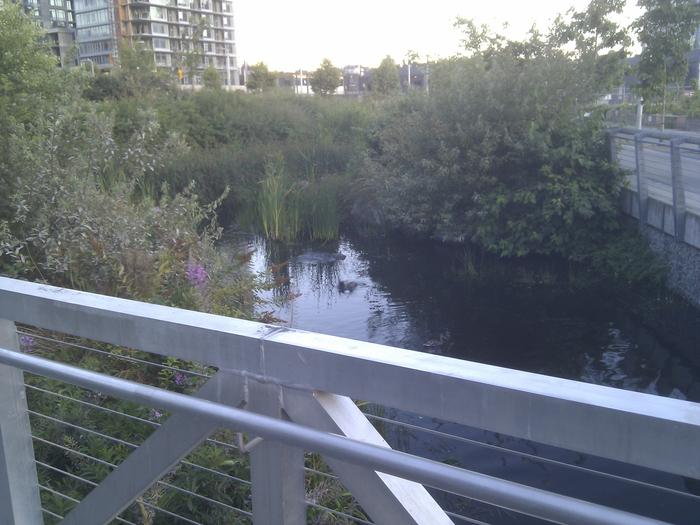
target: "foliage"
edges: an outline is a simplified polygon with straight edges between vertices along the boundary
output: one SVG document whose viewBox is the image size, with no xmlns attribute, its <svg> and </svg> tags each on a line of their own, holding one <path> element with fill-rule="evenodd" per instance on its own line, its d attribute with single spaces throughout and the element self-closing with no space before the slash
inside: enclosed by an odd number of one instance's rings
<svg viewBox="0 0 700 525">
<path fill-rule="evenodd" d="M 373 93 L 384 96 L 398 92 L 400 85 L 400 79 L 398 66 L 390 56 L 386 56 L 379 65 L 373 72 L 371 89 Z"/>
<path fill-rule="evenodd" d="M 9 116 L 22 121 L 26 121 L 46 109 L 48 103 L 58 98 L 60 91 L 59 75 L 56 60 L 42 40 L 42 33 L 22 11 L 19 5 L 9 2 L 5 7 L 0 8 L 0 114 L 4 122 Z"/>
<path fill-rule="evenodd" d="M 596 94 L 586 77 L 590 71 L 587 54 L 560 49 L 564 38 L 545 38 L 535 31 L 526 42 L 512 42 L 471 22 L 461 21 L 470 56 L 439 62 L 432 68 L 430 97 L 415 96 L 395 101 L 377 126 L 367 167 L 366 182 L 388 221 L 396 227 L 424 235 L 472 241 L 504 257 L 543 254 L 580 258 L 617 225 L 617 196 L 621 186 L 620 172 L 607 163 L 601 118 L 592 109 Z"/>
<path fill-rule="evenodd" d="M 326 96 L 334 94 L 336 90 L 342 83 L 341 70 L 335 67 L 329 59 L 324 59 L 317 70 L 312 75 L 310 79 L 310 84 L 313 92 L 322 96 Z"/>
<path fill-rule="evenodd" d="M 156 66 L 153 51 L 141 42 L 125 42 L 120 45 L 119 52 L 120 62 L 117 73 L 125 85 L 129 96 L 140 97 L 157 94 L 162 96 L 165 92 L 174 90 L 172 79 L 169 75 Z"/>
<path fill-rule="evenodd" d="M 0 220 L 8 217 L 11 213 L 6 200 L 13 190 L 16 179 L 16 171 L 24 168 L 15 148 L 18 137 L 25 134 L 45 114 L 53 110 L 54 106 L 69 99 L 72 93 L 80 91 L 80 76 L 72 76 L 56 67 L 57 63 L 49 48 L 42 41 L 42 34 L 35 24 L 22 12 L 19 5 L 12 3 L 6 3 L 5 7 L 0 7 L 0 184 L 4 190 L 0 194 Z"/>
<path fill-rule="evenodd" d="M 700 24 L 700 6 L 693 0 L 639 0 L 639 5 L 644 8 L 644 13 L 634 24 L 639 40 L 643 47 L 638 67 L 639 89 L 645 100 L 665 98 L 668 85 L 684 82 L 688 71 L 687 55 L 692 46 L 692 37 Z"/>
<path fill-rule="evenodd" d="M 196 180 L 198 191 L 206 201 L 214 199 L 228 186 L 231 191 L 222 208 L 222 220 L 226 225 L 235 218 L 243 225 L 260 226 L 258 210 L 254 205 L 258 200 L 259 181 L 264 179 L 269 159 L 282 159 L 286 180 L 304 190 L 305 196 L 317 195 L 322 202 L 309 204 L 309 210 L 317 209 L 322 216 L 331 215 L 331 207 L 341 217 L 341 208 L 351 201 L 350 189 L 352 176 L 365 151 L 369 116 L 367 107 L 359 101 L 346 99 L 329 100 L 323 97 L 295 97 L 284 93 L 264 94 L 253 97 L 238 93 L 225 93 L 214 94 L 201 91 L 182 101 L 163 105 L 158 112 L 164 127 L 182 130 L 191 147 L 174 156 L 159 172 L 159 181 L 169 183 L 172 190 L 179 190 L 187 186 L 191 180 Z M 330 195 L 338 200 L 331 206 Z"/>
<path fill-rule="evenodd" d="M 303 236 L 318 240 L 328 240 L 338 237 L 339 221 L 336 196 L 333 185 L 328 182 L 303 183 L 294 181 L 286 175 L 283 161 L 279 160 L 267 162 L 265 169 L 265 176 L 260 182 L 257 204 L 257 212 L 263 232 L 269 239 L 291 241 Z"/>
<path fill-rule="evenodd" d="M 270 72 L 266 64 L 260 62 L 249 67 L 248 75 L 246 81 L 246 86 L 249 91 L 260 92 L 267 91 L 275 87 L 276 83 L 276 78 L 274 74 Z"/>
<path fill-rule="evenodd" d="M 553 43 L 563 46 L 574 44 L 574 49 L 571 55 L 575 59 L 580 70 L 580 80 L 586 82 L 597 95 L 620 85 L 623 77 L 628 47 L 631 41 L 626 29 L 618 25 L 610 16 L 621 14 L 626 4 L 626 0 L 592 0 L 585 11 L 577 12 L 571 8 L 566 18 L 561 16 L 555 21 L 550 38 Z"/>
<path fill-rule="evenodd" d="M 204 71 L 202 75 L 202 80 L 205 88 L 213 90 L 220 90 L 222 85 L 221 77 L 215 67 L 209 65 Z"/>
<path fill-rule="evenodd" d="M 209 27 L 206 19 L 193 13 L 190 13 L 190 26 L 188 34 L 182 35 L 183 39 L 180 50 L 175 54 L 175 58 L 179 65 L 179 70 L 183 76 L 187 74 L 189 82 L 194 90 L 196 75 L 201 67 L 204 59 L 204 49 L 202 43 L 202 39 L 205 31 Z"/>
<path fill-rule="evenodd" d="M 123 76 L 116 74 L 102 73 L 98 73 L 95 77 L 91 78 L 84 90 L 83 95 L 87 100 L 93 101 L 116 100 L 128 96 L 126 82 Z"/>
</svg>

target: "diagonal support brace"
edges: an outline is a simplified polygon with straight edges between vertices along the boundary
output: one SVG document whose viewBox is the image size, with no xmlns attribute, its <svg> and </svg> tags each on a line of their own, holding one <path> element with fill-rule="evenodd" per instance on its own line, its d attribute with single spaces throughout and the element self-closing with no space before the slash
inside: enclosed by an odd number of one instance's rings
<svg viewBox="0 0 700 525">
<path fill-rule="evenodd" d="M 220 426 L 206 418 L 174 413 L 142 445 L 128 456 L 126 460 L 86 496 L 62 521 L 62 525 L 107 524 L 112 520 L 151 486 L 169 472 L 188 454 Z M 219 371 L 193 395 L 196 397 L 233 406 L 239 406 L 244 398 L 244 390 L 241 378 Z"/>
<path fill-rule="evenodd" d="M 422 485 L 414 482 L 371 470 L 325 456 L 324 459 L 375 522 L 385 525 L 453 525 L 452 521 Z M 387 443 L 350 398 L 322 392 L 312 393 L 289 389 L 284 389 L 285 410 L 293 421 L 320 430 L 343 435 L 361 441 L 389 448 Z"/>
</svg>

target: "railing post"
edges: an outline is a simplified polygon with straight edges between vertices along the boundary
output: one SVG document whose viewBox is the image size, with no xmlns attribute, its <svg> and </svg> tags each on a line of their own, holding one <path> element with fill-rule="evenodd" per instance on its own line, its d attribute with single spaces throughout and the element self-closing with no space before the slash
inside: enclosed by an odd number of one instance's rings
<svg viewBox="0 0 700 525">
<path fill-rule="evenodd" d="M 22 370 L 0 364 L 0 522 L 4 525 L 38 525 L 43 523 L 36 468 Z M 0 319 L 0 347 L 16 351 L 20 349 L 16 328 L 13 322 Z"/>
<path fill-rule="evenodd" d="M 671 165 L 674 225 L 675 238 L 680 241 L 685 241 L 686 214 L 685 191 L 683 181 L 682 162 L 680 146 L 684 141 L 681 139 L 673 139 L 670 144 L 671 150 Z"/>
<path fill-rule="evenodd" d="M 254 525 L 306 525 L 306 513 L 304 471 L 304 450 L 287 446 L 281 443 L 264 440 L 253 447 L 250 453 Z M 282 391 L 278 385 L 264 384 L 251 379 L 247 384 L 247 401 L 246 408 L 257 413 L 278 418 L 284 419 Z"/>
<path fill-rule="evenodd" d="M 610 160 L 611 164 L 616 164 L 618 160 L 617 149 L 617 144 L 616 139 L 617 129 L 612 129 L 608 131 L 608 138 L 610 150 Z"/>
<path fill-rule="evenodd" d="M 642 133 L 635 134 L 636 177 L 637 177 L 639 212 L 640 225 L 643 227 L 647 225 L 648 195 L 648 190 L 645 173 L 644 164 L 644 145 L 643 140 L 646 134 Z"/>
</svg>

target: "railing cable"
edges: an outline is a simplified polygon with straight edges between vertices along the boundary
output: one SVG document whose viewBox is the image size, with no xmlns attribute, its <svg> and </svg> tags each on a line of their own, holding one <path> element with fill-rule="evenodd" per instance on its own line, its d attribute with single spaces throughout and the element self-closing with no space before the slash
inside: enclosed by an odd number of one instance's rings
<svg viewBox="0 0 700 525">
<path fill-rule="evenodd" d="M 700 496 L 680 491 L 660 485 L 656 485 L 639 480 L 628 478 L 607 472 L 599 471 L 549 458 L 539 456 L 525 452 L 515 450 L 444 432 L 400 421 L 389 419 L 381 416 L 365 413 L 368 419 L 375 420 L 409 429 L 427 433 L 431 435 L 465 443 L 529 459 L 533 461 L 551 464 L 567 469 L 574 470 L 588 474 L 603 477 L 617 481 L 637 485 L 652 490 L 658 490 L 669 494 L 694 500 L 700 502 Z"/>
<path fill-rule="evenodd" d="M 374 525 L 374 523 L 361 518 L 350 515 L 341 511 L 334 510 L 324 506 L 315 503 L 311 501 L 307 500 L 306 504 L 311 507 L 331 514 L 337 516 L 345 518 L 353 521 L 362 525 Z"/>
<path fill-rule="evenodd" d="M 147 424 L 157 428 L 161 426 L 161 424 L 157 422 L 141 418 L 137 416 L 105 407 L 56 392 L 25 383 L 25 387 L 34 390 L 63 399 L 75 402 L 93 409 L 120 416 Z M 213 438 L 207 438 L 206 442 L 216 445 L 238 450 L 237 446 L 233 444 L 220 441 Z"/>
<path fill-rule="evenodd" d="M 156 367 L 203 378 L 210 378 L 212 375 L 163 364 L 138 358 L 132 356 L 116 354 L 111 352 L 68 341 L 64 341 L 37 334 L 33 332 L 26 332 L 22 330 L 17 330 L 18 334 L 32 337 L 44 341 L 72 347 L 82 350 L 97 353 L 112 358 Z M 41 348 L 52 350 L 53 348 L 49 346 L 42 346 Z M 135 351 L 131 349 L 123 349 L 126 350 Z"/>
<path fill-rule="evenodd" d="M 67 426 L 83 432 L 91 434 L 107 440 L 127 446 L 135 450 L 140 446 L 124 440 L 78 425 L 65 421 L 31 410 L 26 410 L 29 414 L 49 420 L 58 424 Z M 198 464 L 190 462 L 186 460 L 181 460 L 180 464 L 193 468 L 217 475 L 249 486 L 251 482 Z"/>
</svg>

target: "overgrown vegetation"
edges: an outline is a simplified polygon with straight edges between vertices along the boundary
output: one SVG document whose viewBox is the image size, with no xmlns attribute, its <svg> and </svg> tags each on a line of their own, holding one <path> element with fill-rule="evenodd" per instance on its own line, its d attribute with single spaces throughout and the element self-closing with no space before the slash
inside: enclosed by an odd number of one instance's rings
<svg viewBox="0 0 700 525">
<path fill-rule="evenodd" d="M 0 210 L 0 270 L 3 274 L 96 292 L 243 318 L 254 318 L 260 282 L 237 257 L 225 258 L 215 249 L 224 223 L 253 228 L 274 240 L 336 239 L 342 226 L 401 231 L 413 236 L 467 241 L 498 258 L 550 257 L 585 269 L 586 278 L 608 278 L 627 287 L 657 285 L 664 274 L 638 236 L 619 223 L 618 199 L 623 174 L 609 162 L 602 119 L 594 105 L 598 94 L 620 80 L 628 37 L 610 19 L 624 4 L 619 0 L 594 0 L 587 11 L 561 17 L 546 35 L 534 31 L 527 41 L 511 41 L 465 19 L 457 23 L 464 36 L 464 54 L 431 65 L 430 91 L 401 95 L 397 65 L 387 59 L 375 80 L 378 95 L 365 100 L 294 96 L 276 91 L 264 63 L 253 67 L 251 94 L 222 91 L 216 71 L 208 70 L 206 88 L 198 92 L 180 92 L 173 79 L 155 67 L 152 52 L 140 46 L 123 46 L 120 65 L 113 73 L 90 76 L 86 70 L 58 70 L 49 51 L 40 44 L 40 32 L 14 4 L 0 9 Z M 129 413 L 142 421 L 120 424 L 99 412 L 83 415 L 80 403 L 64 399 L 53 405 L 33 393 L 34 402 L 66 422 L 75 420 L 129 442 L 142 439 L 162 415 L 35 378 L 31 385 L 83 401 Z M 184 392 L 198 385 L 181 374 L 206 372 L 192 364 L 143 355 L 161 368 L 116 365 L 110 360 L 63 348 L 85 342 L 66 340 L 58 353 L 39 344 L 47 334 L 33 333 L 23 342 L 25 350 Z M 39 449 L 47 463 L 94 483 L 103 478 L 107 470 L 70 455 L 73 450 L 118 463 L 129 448 L 41 422 L 36 423 L 39 434 L 69 450 Z M 142 523 L 159 523 L 151 511 L 154 504 L 201 519 L 220 517 L 160 486 L 147 493 L 131 518 Z M 238 485 L 214 482 L 206 471 L 181 469 L 166 481 L 193 490 L 204 487 L 227 504 L 245 509 L 248 501 Z M 245 458 L 206 446 L 189 459 L 194 463 L 233 477 L 247 477 Z M 320 477 L 307 488 L 315 501 L 347 510 L 352 503 L 342 488 Z M 42 483 L 78 499 L 85 493 L 85 485 L 42 471 Z M 48 493 L 43 504 L 62 516 L 73 504 Z M 328 62 L 326 84 L 318 91 L 328 95 L 338 83 L 339 71 Z M 125 350 L 101 345 L 100 351 L 119 356 Z M 320 523 L 330 519 L 317 509 L 310 515 Z"/>
</svg>

